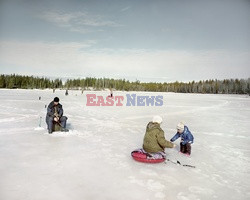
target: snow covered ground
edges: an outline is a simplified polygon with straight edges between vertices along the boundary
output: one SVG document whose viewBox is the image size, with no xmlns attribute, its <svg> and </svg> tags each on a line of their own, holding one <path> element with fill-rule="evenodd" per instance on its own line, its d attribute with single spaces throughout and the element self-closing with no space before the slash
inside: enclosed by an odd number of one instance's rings
<svg viewBox="0 0 250 200">
<path fill-rule="evenodd" d="M 78 91 L 69 91 L 69 96 L 64 95 L 65 91 L 57 91 L 53 94 L 52 90 L 0 90 L 0 199 L 5 200 L 84 200 L 161 200 L 199 200 L 223 199 L 236 200 L 250 199 L 250 122 L 250 98 L 245 95 L 217 95 L 195 94 L 155 93 L 135 93 L 139 95 L 164 95 L 164 106 L 134 107 L 86 107 L 86 94 L 94 93 L 107 96 L 109 92 L 94 92 L 84 91 L 83 95 Z M 195 138 L 190 159 L 178 154 L 179 146 L 179 140 L 175 142 L 178 146 L 174 149 L 165 149 L 169 159 L 175 161 L 179 160 L 183 164 L 196 165 L 195 169 L 176 165 L 170 162 L 157 164 L 147 164 L 136 162 L 131 158 L 130 153 L 135 149 L 141 147 L 146 125 L 156 113 L 164 118 L 162 127 L 168 140 L 175 134 L 176 124 L 180 121 L 185 121 Z M 67 133 L 56 132 L 51 135 L 47 133 L 45 121 L 46 107 L 55 96 L 59 97 L 64 109 L 64 113 L 68 118 L 68 127 L 71 131 Z M 126 95 L 126 92 L 114 92 L 114 95 Z M 41 127 L 38 126 L 41 117 Z"/>
</svg>

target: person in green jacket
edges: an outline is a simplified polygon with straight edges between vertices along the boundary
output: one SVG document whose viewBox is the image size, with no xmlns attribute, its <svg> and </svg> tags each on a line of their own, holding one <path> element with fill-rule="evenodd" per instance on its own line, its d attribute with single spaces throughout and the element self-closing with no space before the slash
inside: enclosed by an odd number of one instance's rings
<svg viewBox="0 0 250 200">
<path fill-rule="evenodd" d="M 162 122 L 163 121 L 161 117 L 159 116 L 154 116 L 152 121 L 147 124 L 146 132 L 144 137 L 143 144 L 143 148 L 146 152 L 151 153 L 164 152 L 164 149 L 167 148 L 174 148 L 176 145 L 170 142 L 165 139 L 164 132 L 161 128 L 160 125 Z"/>
</svg>

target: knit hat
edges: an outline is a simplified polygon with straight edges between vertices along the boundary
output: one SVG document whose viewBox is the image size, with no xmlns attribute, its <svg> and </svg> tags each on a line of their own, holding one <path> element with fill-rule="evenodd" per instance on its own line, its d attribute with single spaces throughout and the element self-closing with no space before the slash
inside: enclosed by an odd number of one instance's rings
<svg viewBox="0 0 250 200">
<path fill-rule="evenodd" d="M 180 124 L 179 122 L 176 128 L 179 130 L 183 131 L 184 129 L 184 125 L 181 121 Z"/>
<path fill-rule="evenodd" d="M 154 116 L 152 121 L 153 123 L 157 123 L 161 124 L 163 120 L 162 117 L 161 117 L 157 115 L 158 116 Z"/>
<path fill-rule="evenodd" d="M 54 100 L 54 102 L 59 102 L 59 98 L 57 97 L 55 97 Z"/>
</svg>

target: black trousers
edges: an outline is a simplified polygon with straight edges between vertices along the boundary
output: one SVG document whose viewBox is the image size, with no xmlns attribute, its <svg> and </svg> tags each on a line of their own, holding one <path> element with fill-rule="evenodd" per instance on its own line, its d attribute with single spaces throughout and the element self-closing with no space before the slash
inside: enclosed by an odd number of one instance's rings
<svg viewBox="0 0 250 200">
<path fill-rule="evenodd" d="M 190 143 L 186 143 L 184 146 L 181 142 L 180 145 L 180 150 L 182 153 L 189 154 L 190 156 L 191 152 L 191 144 Z"/>
</svg>

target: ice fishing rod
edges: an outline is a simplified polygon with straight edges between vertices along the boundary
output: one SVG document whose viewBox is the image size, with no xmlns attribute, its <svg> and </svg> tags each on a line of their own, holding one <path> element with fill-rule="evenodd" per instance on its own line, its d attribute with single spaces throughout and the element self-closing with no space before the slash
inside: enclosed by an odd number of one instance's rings
<svg viewBox="0 0 250 200">
<path fill-rule="evenodd" d="M 183 164 L 179 163 L 181 162 L 177 160 L 176 162 L 173 161 L 169 159 L 166 159 L 166 161 L 168 161 L 174 164 L 183 166 L 187 167 L 196 168 L 196 167 L 192 165 Z M 166 162 L 163 163 L 168 164 Z"/>
<path fill-rule="evenodd" d="M 41 121 L 42 117 L 40 115 L 39 123 L 39 127 L 41 127 Z"/>
</svg>

